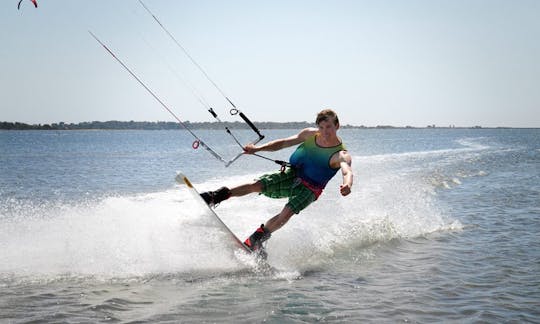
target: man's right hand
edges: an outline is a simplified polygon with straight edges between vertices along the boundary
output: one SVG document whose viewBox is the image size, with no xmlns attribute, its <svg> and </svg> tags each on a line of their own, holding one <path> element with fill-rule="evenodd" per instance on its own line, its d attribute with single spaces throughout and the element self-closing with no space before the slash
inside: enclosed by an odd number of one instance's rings
<svg viewBox="0 0 540 324">
<path fill-rule="evenodd" d="M 244 148 L 244 153 L 247 154 L 253 154 L 259 151 L 258 147 L 251 143 L 249 144 L 247 144 Z"/>
</svg>

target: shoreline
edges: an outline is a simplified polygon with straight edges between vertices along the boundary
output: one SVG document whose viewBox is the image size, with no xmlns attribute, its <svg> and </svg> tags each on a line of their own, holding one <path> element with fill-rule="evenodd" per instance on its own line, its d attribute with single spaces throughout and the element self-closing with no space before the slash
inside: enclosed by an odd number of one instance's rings
<svg viewBox="0 0 540 324">
<path fill-rule="evenodd" d="M 130 121 L 108 121 L 104 122 L 96 121 L 91 122 L 69 123 L 62 122 L 49 124 L 29 124 L 17 122 L 0 122 L 0 130 L 86 130 L 182 130 L 186 128 L 175 122 L 152 122 L 144 121 L 140 122 Z M 498 126 L 494 127 L 474 126 L 443 126 L 429 125 L 424 127 L 410 126 L 397 126 L 387 125 L 367 126 L 361 125 L 359 126 L 347 124 L 340 127 L 343 129 L 537 129 L 540 127 L 516 127 Z M 250 129 L 248 125 L 242 122 L 190 122 L 185 122 L 189 129 L 208 130 L 221 130 L 225 127 L 236 129 Z M 300 129 L 310 127 L 314 127 L 315 123 L 301 122 L 254 122 L 259 129 Z"/>
</svg>

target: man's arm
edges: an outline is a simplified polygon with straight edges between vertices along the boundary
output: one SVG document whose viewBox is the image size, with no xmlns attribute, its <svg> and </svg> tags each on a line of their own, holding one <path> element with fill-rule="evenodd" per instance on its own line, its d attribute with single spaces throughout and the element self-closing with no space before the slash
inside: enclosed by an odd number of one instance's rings
<svg viewBox="0 0 540 324">
<path fill-rule="evenodd" d="M 281 149 L 299 144 L 305 141 L 308 137 L 313 135 L 318 132 L 318 128 L 307 128 L 302 130 L 297 134 L 286 138 L 278 139 L 269 142 L 261 145 L 248 144 L 244 148 L 245 154 L 251 154 L 255 153 L 259 151 L 276 151 Z"/>
<path fill-rule="evenodd" d="M 351 165 L 352 165 L 352 159 L 350 155 L 349 155 L 347 151 L 340 151 L 337 157 L 339 165 L 340 166 L 343 178 L 343 182 L 340 186 L 340 193 L 345 196 L 351 193 L 351 189 L 353 184 L 353 173 Z"/>
</svg>

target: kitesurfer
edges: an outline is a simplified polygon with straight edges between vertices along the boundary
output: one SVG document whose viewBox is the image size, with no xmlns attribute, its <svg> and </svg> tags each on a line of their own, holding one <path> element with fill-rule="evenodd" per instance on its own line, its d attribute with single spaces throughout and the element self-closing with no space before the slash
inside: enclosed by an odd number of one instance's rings
<svg viewBox="0 0 540 324">
<path fill-rule="evenodd" d="M 318 113 L 316 121 L 317 128 L 307 128 L 290 137 L 275 140 L 259 145 L 250 144 L 244 147 L 245 154 L 254 154 L 260 151 L 275 151 L 295 145 L 299 145 L 289 159 L 290 166 L 278 172 L 266 174 L 251 182 L 230 188 L 223 187 L 215 191 L 205 192 L 200 195 L 210 206 L 214 206 L 227 199 L 234 196 L 242 196 L 250 193 L 257 192 L 272 198 L 284 198 L 288 197 L 288 201 L 280 213 L 270 219 L 259 227 L 244 243 L 247 247 L 254 251 L 261 249 L 263 242 L 270 238 L 272 232 L 277 230 L 287 223 L 290 218 L 304 209 L 319 197 L 329 180 L 341 169 L 343 181 L 339 188 L 341 195 L 346 196 L 350 193 L 353 182 L 352 159 L 341 140 L 336 134 L 340 126 L 337 114 L 332 109 L 325 109 Z"/>
</svg>

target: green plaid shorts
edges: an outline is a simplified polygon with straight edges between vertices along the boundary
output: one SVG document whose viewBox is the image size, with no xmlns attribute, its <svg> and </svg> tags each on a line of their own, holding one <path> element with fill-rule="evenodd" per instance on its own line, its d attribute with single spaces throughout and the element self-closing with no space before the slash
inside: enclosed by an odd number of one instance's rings
<svg viewBox="0 0 540 324">
<path fill-rule="evenodd" d="M 314 201 L 316 200 L 315 194 L 301 183 L 300 179 L 296 177 L 296 172 L 292 168 L 288 168 L 283 172 L 277 172 L 263 175 L 259 179 L 263 186 L 262 194 L 271 198 L 289 198 L 287 205 L 296 215 Z"/>
</svg>

